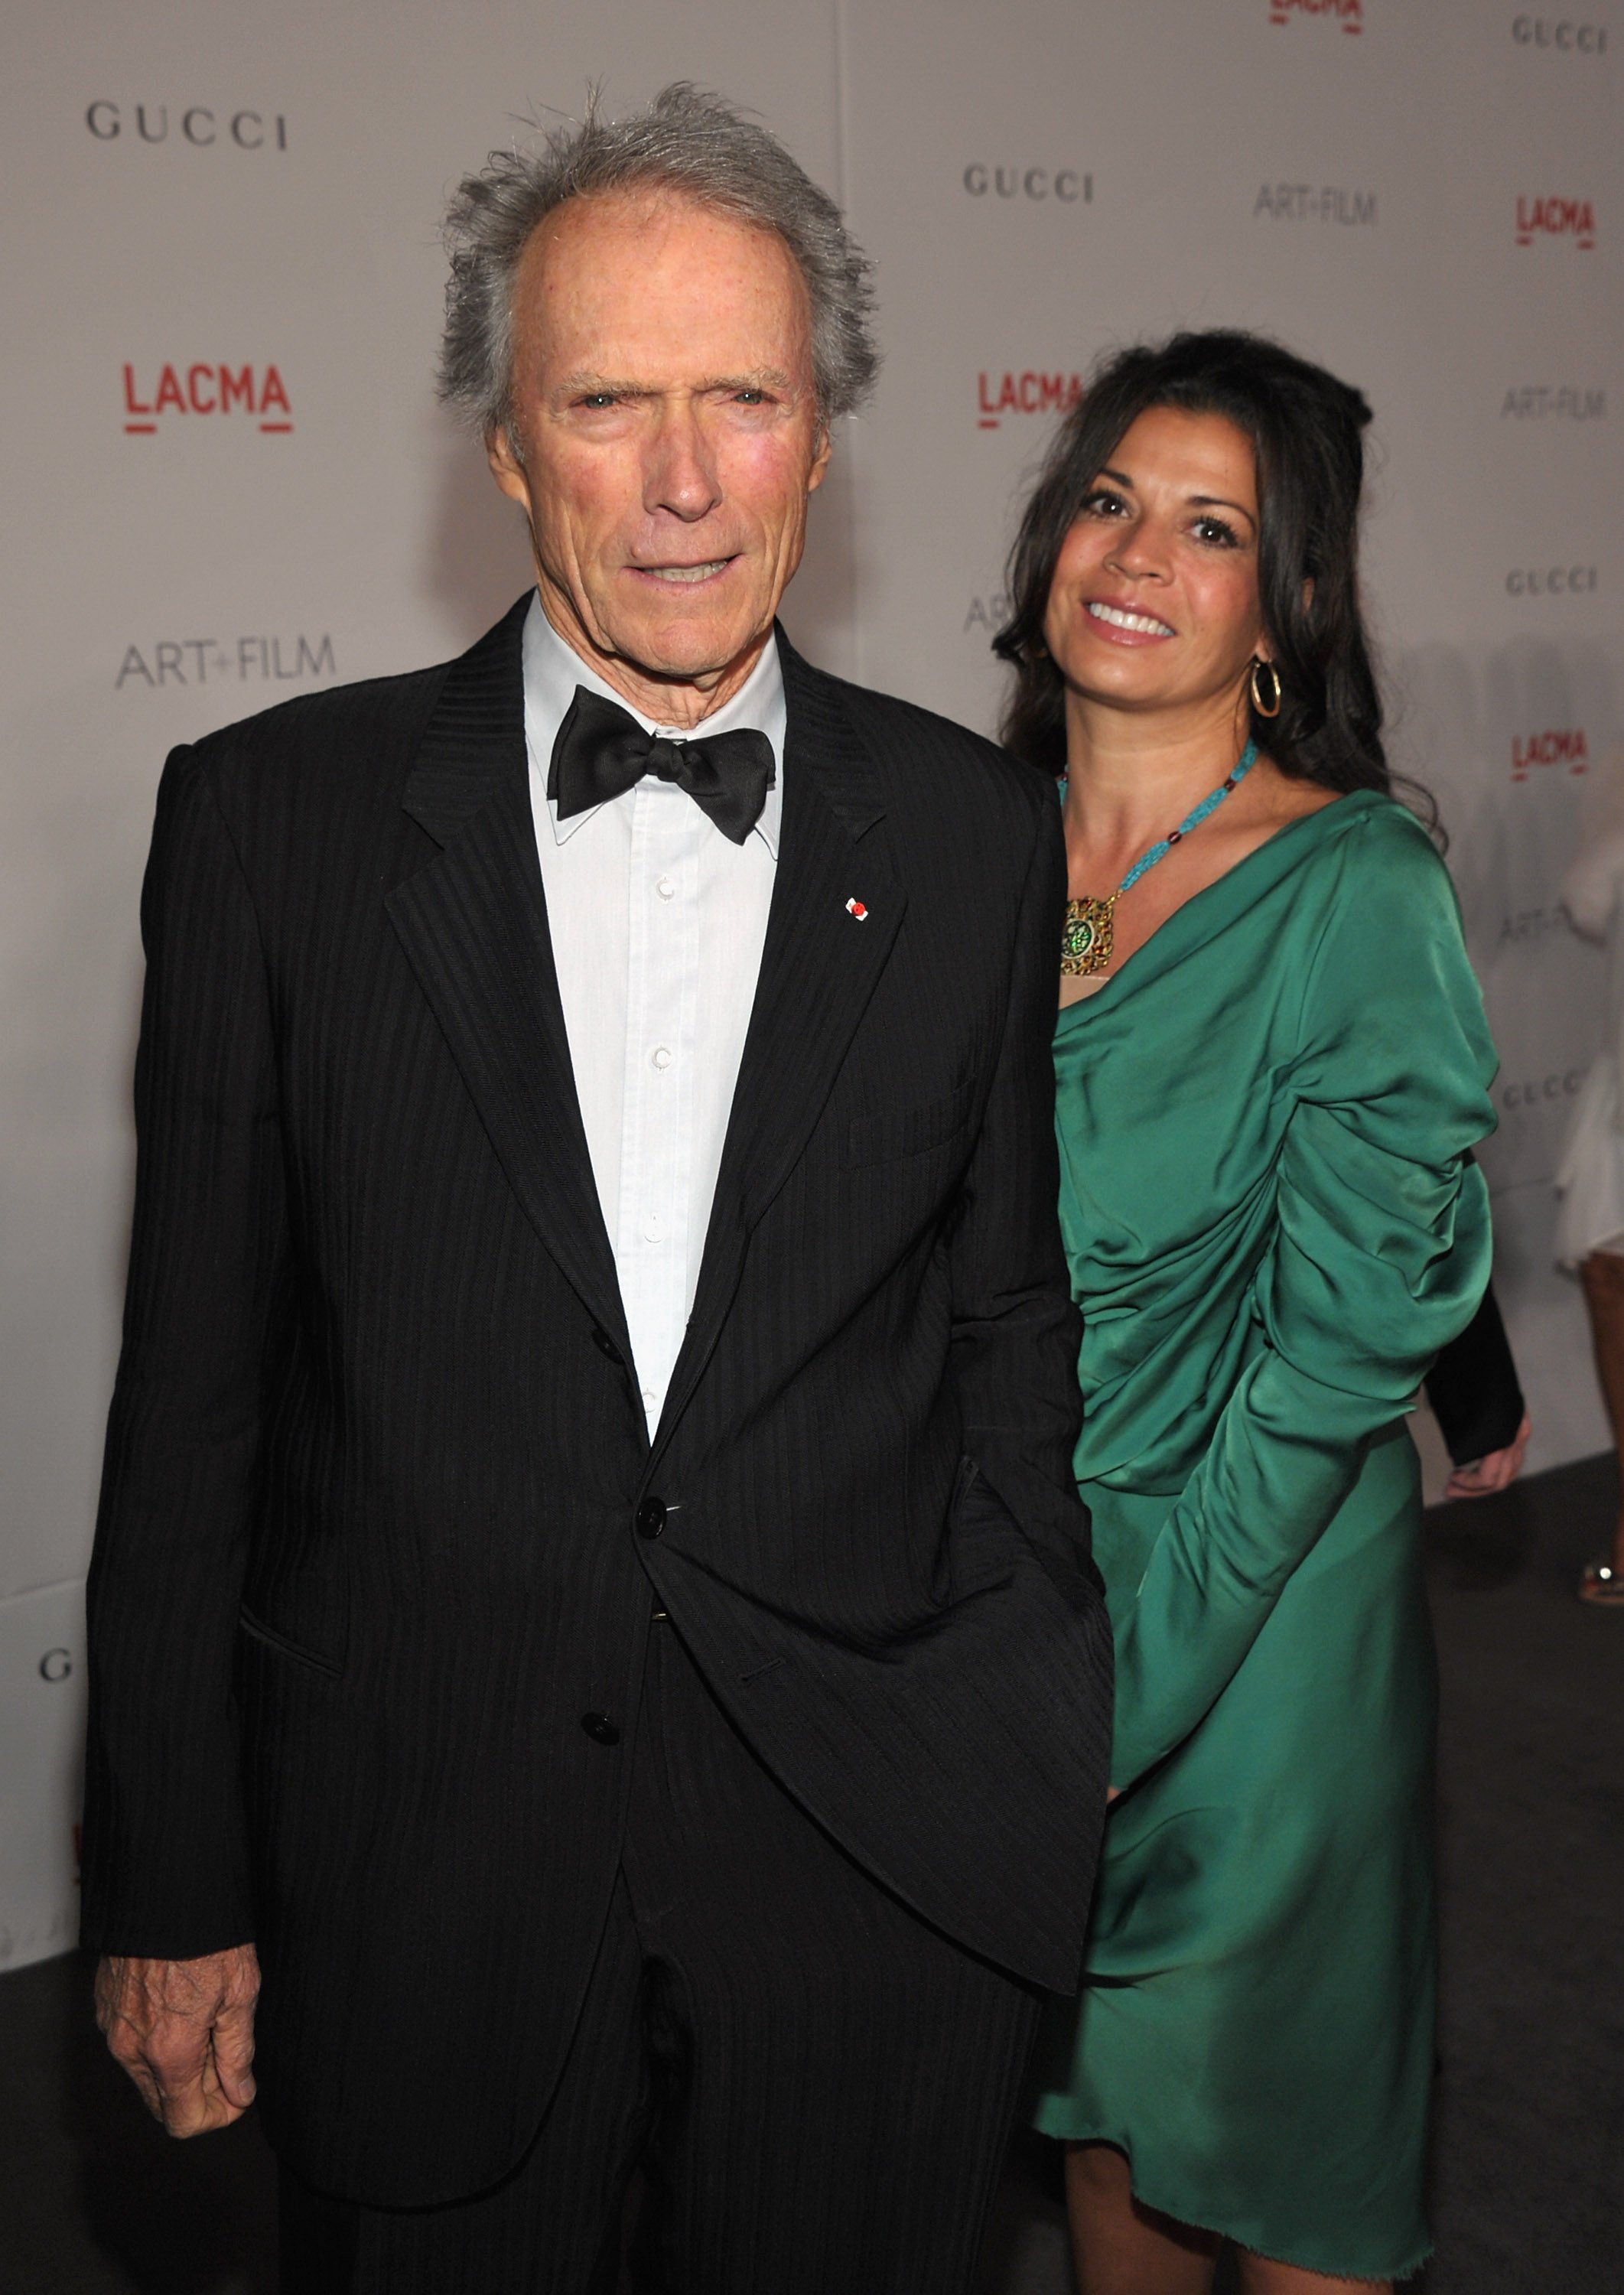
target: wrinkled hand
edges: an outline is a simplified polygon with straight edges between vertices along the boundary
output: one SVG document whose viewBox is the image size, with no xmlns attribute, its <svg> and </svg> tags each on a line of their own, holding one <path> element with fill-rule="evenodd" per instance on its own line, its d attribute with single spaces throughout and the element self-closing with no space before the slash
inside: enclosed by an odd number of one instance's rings
<svg viewBox="0 0 1624 2295">
<path fill-rule="evenodd" d="M 246 1943 L 199 1959 L 172 1960 L 113 1956 L 101 1960 L 95 1983 L 96 2018 L 112 2054 L 134 2079 L 144 2103 L 169 2135 L 182 2138 L 223 2128 L 241 2116 L 253 2100 L 254 2013 L 260 1981 L 256 1948 Z"/>
<path fill-rule="evenodd" d="M 1477 1498 L 1504 1491 L 1521 1471 L 1530 1433 L 1530 1419 L 1525 1413 L 1511 1445 L 1465 1466 L 1456 1468 L 1445 1486 L 1445 1499 Z"/>
</svg>

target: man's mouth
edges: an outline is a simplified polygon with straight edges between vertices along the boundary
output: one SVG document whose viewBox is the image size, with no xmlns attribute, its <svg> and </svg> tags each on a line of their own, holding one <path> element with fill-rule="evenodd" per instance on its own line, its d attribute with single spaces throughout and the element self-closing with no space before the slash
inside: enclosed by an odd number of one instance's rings
<svg viewBox="0 0 1624 2295">
<path fill-rule="evenodd" d="M 1086 609 L 1090 617 L 1131 633 L 1169 638 L 1176 633 L 1173 629 L 1157 617 L 1132 611 L 1100 601 L 1089 601 Z"/>
<path fill-rule="evenodd" d="M 651 578 L 664 582 L 681 584 L 691 584 L 703 582 L 722 572 L 733 562 L 731 558 L 722 558 L 695 565 L 673 565 L 642 567 L 633 569 Z"/>
</svg>

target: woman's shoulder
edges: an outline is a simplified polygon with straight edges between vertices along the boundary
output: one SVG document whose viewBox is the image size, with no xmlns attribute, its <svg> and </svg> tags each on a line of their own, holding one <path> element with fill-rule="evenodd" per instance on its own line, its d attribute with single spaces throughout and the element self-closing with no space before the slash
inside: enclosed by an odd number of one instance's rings
<svg viewBox="0 0 1624 2295">
<path fill-rule="evenodd" d="M 1421 820 L 1394 797 L 1375 790 L 1359 790 L 1342 797 L 1313 816 L 1318 829 L 1304 888 L 1322 917 L 1342 906 L 1442 902 L 1449 913 L 1457 913 L 1452 880 L 1432 837 Z"/>
<path fill-rule="evenodd" d="M 1396 797 L 1376 789 L 1358 789 L 1339 797 L 1322 809 L 1321 816 L 1327 829 L 1347 839 L 1349 858 L 1353 864 L 1404 866 L 1441 864 L 1433 836 L 1417 815 Z"/>
<path fill-rule="evenodd" d="M 1475 1045 L 1483 1030 L 1481 994 L 1467 956 L 1459 903 L 1451 878 L 1425 824 L 1402 804 L 1382 793 L 1364 790 L 1342 799 L 1319 817 L 1328 831 L 1311 869 L 1304 873 L 1299 912 L 1304 924 L 1302 1021 L 1304 1041 L 1391 1032 L 1395 1014 L 1403 1016 L 1403 1031 L 1424 1027 L 1429 1010 L 1453 1028 L 1465 1025 Z"/>
</svg>

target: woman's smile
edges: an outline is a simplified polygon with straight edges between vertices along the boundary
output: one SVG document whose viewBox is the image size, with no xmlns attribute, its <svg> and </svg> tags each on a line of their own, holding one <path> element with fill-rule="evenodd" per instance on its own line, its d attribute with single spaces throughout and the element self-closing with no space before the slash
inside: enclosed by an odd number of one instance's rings
<svg viewBox="0 0 1624 2295">
<path fill-rule="evenodd" d="M 1098 633 L 1109 642 L 1132 644 L 1161 641 L 1177 635 L 1170 624 L 1139 608 L 1116 600 L 1096 599 L 1086 601 L 1084 612 L 1098 627 Z"/>
</svg>

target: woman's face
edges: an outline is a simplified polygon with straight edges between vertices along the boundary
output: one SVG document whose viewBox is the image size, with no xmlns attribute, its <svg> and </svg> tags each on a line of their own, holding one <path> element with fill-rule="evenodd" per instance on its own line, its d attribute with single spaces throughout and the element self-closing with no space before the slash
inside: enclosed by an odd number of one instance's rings
<svg viewBox="0 0 1624 2295">
<path fill-rule="evenodd" d="M 1056 564 L 1044 622 L 1045 642 L 1068 688 L 1083 697 L 1136 710 L 1187 706 L 1236 692 L 1253 654 L 1269 658 L 1258 589 L 1258 506 L 1254 455 L 1247 436 L 1225 417 L 1159 406 L 1143 412 L 1126 431 L 1066 535 Z"/>
</svg>

